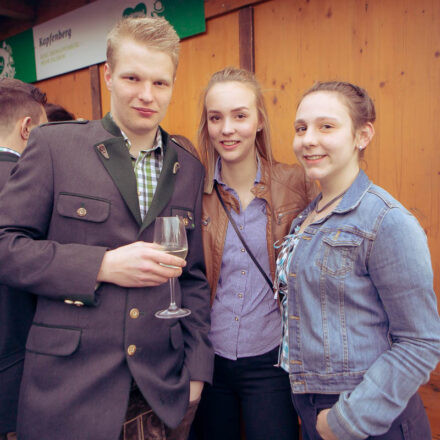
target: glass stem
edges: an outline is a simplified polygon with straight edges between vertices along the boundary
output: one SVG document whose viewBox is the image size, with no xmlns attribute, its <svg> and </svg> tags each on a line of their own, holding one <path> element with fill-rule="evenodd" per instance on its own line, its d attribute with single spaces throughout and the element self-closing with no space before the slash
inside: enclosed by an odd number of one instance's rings
<svg viewBox="0 0 440 440">
<path fill-rule="evenodd" d="M 172 311 L 177 310 L 178 308 L 175 301 L 174 282 L 175 278 L 171 278 L 169 279 L 170 287 L 170 304 L 168 309 Z"/>
</svg>

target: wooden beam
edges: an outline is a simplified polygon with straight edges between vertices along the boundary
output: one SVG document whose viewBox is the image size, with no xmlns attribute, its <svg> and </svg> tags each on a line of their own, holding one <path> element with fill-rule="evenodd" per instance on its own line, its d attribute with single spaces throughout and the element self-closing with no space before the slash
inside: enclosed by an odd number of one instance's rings
<svg viewBox="0 0 440 440">
<path fill-rule="evenodd" d="M 23 20 L 34 20 L 36 15 L 33 6 L 28 5 L 24 2 L 13 0 L 1 0 L 0 7 L 0 15 L 9 17 L 14 19 Z"/>
<path fill-rule="evenodd" d="M 248 70 L 255 73 L 254 40 L 254 30 L 253 9 L 252 5 L 239 10 L 239 47 L 240 67 Z"/>
<path fill-rule="evenodd" d="M 253 5 L 264 2 L 269 0 L 205 0 L 205 18 L 208 19 L 231 12 L 238 9 L 248 6 Z"/>
<path fill-rule="evenodd" d="M 92 115 L 93 120 L 101 119 L 103 115 L 102 116 L 101 93 L 100 86 L 99 65 L 93 65 L 89 67 L 91 91 Z"/>
</svg>

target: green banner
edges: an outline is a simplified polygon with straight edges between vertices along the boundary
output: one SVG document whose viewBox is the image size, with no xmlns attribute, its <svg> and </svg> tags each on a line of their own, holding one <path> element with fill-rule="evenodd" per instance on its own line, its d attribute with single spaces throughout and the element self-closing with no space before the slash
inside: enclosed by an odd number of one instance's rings
<svg viewBox="0 0 440 440">
<path fill-rule="evenodd" d="M 204 2 L 197 0 L 162 0 L 165 11 L 165 17 L 173 26 L 181 39 L 200 33 L 205 32 L 206 28 L 205 23 L 205 19 Z"/>
<path fill-rule="evenodd" d="M 17 78 L 25 82 L 33 82 L 37 80 L 34 47 L 33 30 L 30 29 L 0 42 L 0 78 L 4 77 L 9 78 Z"/>
</svg>

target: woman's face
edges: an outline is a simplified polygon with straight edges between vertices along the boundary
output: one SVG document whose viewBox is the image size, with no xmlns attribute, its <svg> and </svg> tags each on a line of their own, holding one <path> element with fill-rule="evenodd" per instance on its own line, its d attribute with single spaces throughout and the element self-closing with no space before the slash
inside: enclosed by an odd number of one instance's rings
<svg viewBox="0 0 440 440">
<path fill-rule="evenodd" d="M 205 105 L 206 103 L 208 133 L 213 146 L 222 159 L 222 163 L 244 163 L 249 160 L 255 162 L 255 139 L 257 131 L 260 125 L 258 119 L 258 114 L 255 95 L 251 88 L 239 82 L 224 82 L 218 83 L 211 87 L 206 96 Z"/>
<path fill-rule="evenodd" d="M 294 151 L 299 161 L 304 167 L 309 178 L 319 180 L 322 184 L 329 183 L 338 184 L 342 187 L 350 184 L 359 170 L 359 151 L 353 131 L 352 121 L 347 107 L 337 92 L 317 91 L 304 97 L 298 108 L 294 125 L 296 132 L 293 144 Z"/>
</svg>

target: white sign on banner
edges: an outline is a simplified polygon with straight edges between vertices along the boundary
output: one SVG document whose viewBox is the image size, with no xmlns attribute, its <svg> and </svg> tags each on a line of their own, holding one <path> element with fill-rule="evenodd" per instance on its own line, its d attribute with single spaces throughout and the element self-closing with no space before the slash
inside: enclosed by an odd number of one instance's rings
<svg viewBox="0 0 440 440">
<path fill-rule="evenodd" d="M 166 14 L 166 1 L 152 0 L 133 1 L 125 0 L 98 0 L 33 28 L 36 71 L 36 75 L 39 80 L 102 62 L 106 60 L 106 36 L 115 23 L 125 15 L 141 15 L 154 16 Z"/>
</svg>

